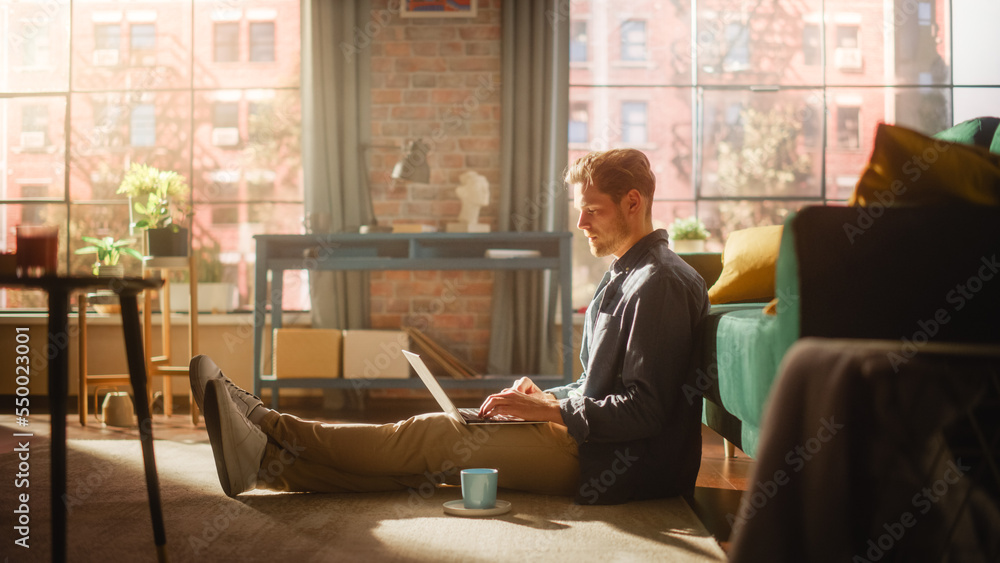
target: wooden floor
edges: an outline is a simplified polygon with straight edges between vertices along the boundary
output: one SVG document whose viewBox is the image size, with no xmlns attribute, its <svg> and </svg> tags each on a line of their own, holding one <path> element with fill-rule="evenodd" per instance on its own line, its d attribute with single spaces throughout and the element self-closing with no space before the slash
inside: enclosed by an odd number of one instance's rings
<svg viewBox="0 0 1000 563">
<path fill-rule="evenodd" d="M 703 426 L 703 441 L 702 460 L 692 507 L 703 523 L 724 549 L 728 549 L 731 529 L 727 516 L 736 514 L 741 494 L 749 485 L 754 462 L 737 449 L 735 458 L 726 458 L 723 451 L 723 440 L 717 433 Z M 387 399 L 369 400 L 364 407 L 355 406 L 333 410 L 325 409 L 319 399 L 282 399 L 282 409 L 302 417 L 332 422 L 364 422 L 373 423 L 394 422 L 416 414 L 437 410 L 437 405 L 428 400 L 414 399 Z M 162 415 L 154 404 L 154 439 L 193 443 L 204 443 L 208 440 L 203 421 L 195 428 L 186 412 L 186 401 L 176 400 L 175 413 L 169 417 Z M 78 417 L 75 413 L 67 417 L 67 438 L 72 439 L 137 439 L 138 433 L 136 429 L 104 427 L 91 416 L 86 427 L 80 425 Z M 32 413 L 32 429 L 36 435 L 49 435 L 49 417 Z M 0 438 L 0 451 L 7 451 L 9 433 L 1 433 Z M 1 416 L 0 422 L 13 426 L 13 416 Z"/>
</svg>

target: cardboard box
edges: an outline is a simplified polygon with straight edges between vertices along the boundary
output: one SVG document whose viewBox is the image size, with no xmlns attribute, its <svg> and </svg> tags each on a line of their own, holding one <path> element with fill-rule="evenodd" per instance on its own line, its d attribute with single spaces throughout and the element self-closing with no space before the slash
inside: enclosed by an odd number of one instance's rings
<svg viewBox="0 0 1000 563">
<path fill-rule="evenodd" d="M 410 376 L 409 365 L 402 353 L 402 349 L 409 349 L 410 345 L 409 337 L 404 331 L 384 330 L 344 330 L 343 335 L 343 377 L 348 378 L 406 378 Z"/>
<path fill-rule="evenodd" d="M 341 376 L 342 339 L 342 331 L 337 329 L 281 328 L 275 330 L 273 362 L 273 372 L 277 378 L 336 378 Z"/>
</svg>

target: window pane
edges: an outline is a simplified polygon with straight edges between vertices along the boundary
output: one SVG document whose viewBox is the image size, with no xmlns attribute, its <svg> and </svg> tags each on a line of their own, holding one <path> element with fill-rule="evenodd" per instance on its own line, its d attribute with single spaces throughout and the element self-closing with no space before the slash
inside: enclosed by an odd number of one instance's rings
<svg viewBox="0 0 1000 563">
<path fill-rule="evenodd" d="M 822 92 L 807 90 L 775 92 L 725 91 L 706 91 L 704 95 L 704 133 L 703 142 L 702 195 L 713 197 L 794 197 L 808 196 L 821 197 L 822 147 L 806 135 L 807 124 L 822 112 Z"/>
<path fill-rule="evenodd" d="M 149 91 L 185 87 L 191 82 L 191 0 L 169 0 L 155 3 L 125 3 L 106 1 L 74 2 L 75 24 L 73 28 L 73 87 L 78 90 L 91 90 L 103 92 L 116 89 Z"/>
<path fill-rule="evenodd" d="M 217 199 L 219 184 L 232 183 L 241 186 L 238 192 L 243 199 L 247 196 L 247 183 L 269 176 L 267 181 L 281 187 L 280 198 L 302 201 L 301 162 L 301 117 L 298 90 L 224 90 L 200 92 L 196 108 L 197 133 L 194 139 L 200 155 L 197 161 L 192 185 L 196 200 L 211 201 Z M 246 119 L 240 120 L 239 115 L 247 115 Z"/>
<path fill-rule="evenodd" d="M 140 162 L 165 170 L 173 170 L 190 179 L 191 93 L 184 91 L 137 94 L 131 92 L 85 93 L 73 95 L 73 122 L 70 166 L 72 170 L 70 192 L 72 200 L 119 199 L 123 197 L 114 193 L 129 163 Z M 133 109 L 142 106 L 153 106 L 152 120 L 148 109 L 140 109 L 137 115 Z M 135 141 L 146 143 L 153 137 L 154 144 L 133 144 L 133 134 L 138 135 Z M 132 106 L 133 99 L 139 102 Z"/>
<path fill-rule="evenodd" d="M 929 135 L 950 127 L 951 104 L 948 89 L 920 88 L 830 88 L 827 95 L 830 117 L 827 123 L 828 137 L 826 156 L 826 197 L 832 199 L 845 199 L 852 193 L 872 151 L 875 129 L 879 121 L 904 126 Z"/>
<path fill-rule="evenodd" d="M 64 119 L 66 108 L 65 97 L 20 97 L 0 100 L 0 123 L 7 136 L 7 142 L 1 145 L 5 151 L 1 156 L 4 177 L 0 182 L 0 199 L 18 199 L 28 197 L 62 198 L 65 187 L 65 144 Z M 22 189 L 30 186 L 30 196 Z"/>
<path fill-rule="evenodd" d="M 868 5 L 827 2 L 827 82 L 836 85 L 946 84 L 949 79 L 949 32 L 947 24 L 949 8 L 946 3 L 938 0 L 893 0 L 885 3 Z M 883 32 L 887 19 L 895 23 L 889 32 Z"/>
<path fill-rule="evenodd" d="M 275 59 L 275 26 L 274 22 L 250 22 L 250 55 L 249 60 L 253 62 L 273 62 Z"/>
<path fill-rule="evenodd" d="M 691 0 L 679 0 L 639 4 L 574 0 L 570 3 L 573 17 L 577 19 L 571 26 L 571 56 L 573 61 L 589 63 L 570 65 L 570 85 L 689 85 L 691 81 Z"/>
<path fill-rule="evenodd" d="M 996 33 L 997 22 L 1000 22 L 1000 3 L 993 0 L 964 0 L 960 2 L 952 2 L 953 28 L 962 32 L 952 34 L 954 45 L 954 85 L 1000 85 L 1000 34 Z M 1000 115 L 999 111 L 987 115 Z"/>
<path fill-rule="evenodd" d="M 818 40 L 817 33 L 806 28 L 820 24 L 821 0 L 778 0 L 771 2 L 745 2 L 741 0 L 717 0 L 698 3 L 697 23 L 698 27 L 694 46 L 698 67 L 698 79 L 701 84 L 786 85 L 815 85 L 821 83 L 822 71 L 815 48 L 810 51 L 807 41 Z"/>
<path fill-rule="evenodd" d="M 959 123 L 966 120 L 982 116 L 1000 116 L 1000 88 L 996 87 L 990 88 L 959 88 L 954 88 L 954 123 Z"/>
<path fill-rule="evenodd" d="M 0 92 L 24 92 L 63 91 L 67 88 L 69 61 L 68 57 L 70 2 L 53 2 L 49 4 L 3 0 L 0 4 L 0 21 L 4 27 L 0 44 Z"/>
<path fill-rule="evenodd" d="M 233 62 L 238 61 L 239 47 L 239 23 L 216 23 L 214 29 L 214 62 Z"/>
</svg>

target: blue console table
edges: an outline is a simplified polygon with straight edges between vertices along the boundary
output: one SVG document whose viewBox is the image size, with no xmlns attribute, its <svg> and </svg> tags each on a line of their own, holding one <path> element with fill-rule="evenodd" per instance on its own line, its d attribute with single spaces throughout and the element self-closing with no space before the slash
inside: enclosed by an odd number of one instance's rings
<svg viewBox="0 0 1000 563">
<path fill-rule="evenodd" d="M 269 299 L 272 330 L 267 336 L 273 351 L 273 330 L 282 327 L 283 271 L 288 270 L 358 270 L 377 271 L 400 270 L 551 270 L 556 273 L 561 302 L 563 375 L 531 375 L 541 387 L 565 384 L 573 380 L 571 249 L 571 233 L 527 232 L 467 233 L 255 235 L 256 251 L 254 313 L 254 392 L 259 396 L 263 388 L 271 388 L 271 407 L 277 408 L 280 388 L 422 388 L 419 378 L 400 379 L 278 378 L 268 372 L 272 367 L 263 365 L 264 331 Z M 442 386 L 493 389 L 510 385 L 517 377 L 508 375 L 487 375 L 478 380 L 441 379 Z M 487 250 L 511 250 L 534 251 L 532 257 L 486 258 Z M 267 290 L 269 272 L 271 289 Z"/>
</svg>

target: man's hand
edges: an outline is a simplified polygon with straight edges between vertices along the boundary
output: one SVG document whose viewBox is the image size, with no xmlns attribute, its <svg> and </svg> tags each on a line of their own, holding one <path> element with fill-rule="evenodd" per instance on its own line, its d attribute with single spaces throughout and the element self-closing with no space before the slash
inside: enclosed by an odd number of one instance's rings
<svg viewBox="0 0 1000 563">
<path fill-rule="evenodd" d="M 500 416 L 531 420 L 548 421 L 564 425 L 558 401 L 552 394 L 545 393 L 527 377 L 522 377 L 510 388 L 505 389 L 499 393 L 491 395 L 484 402 L 481 407 L 479 413 L 482 418 L 488 418 Z"/>
</svg>

